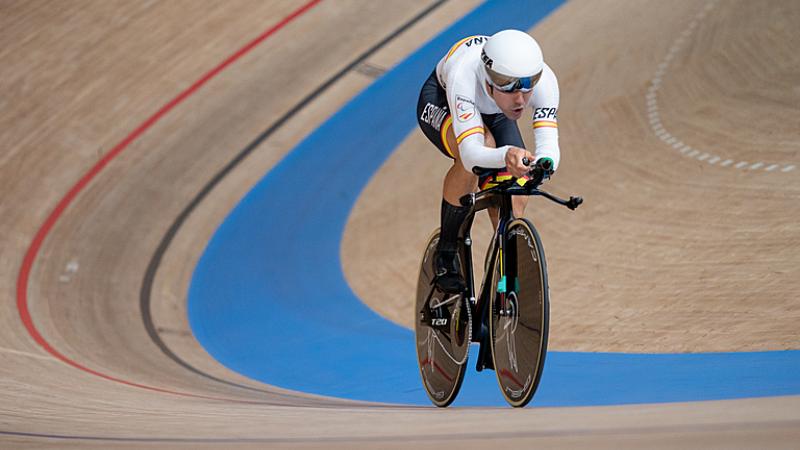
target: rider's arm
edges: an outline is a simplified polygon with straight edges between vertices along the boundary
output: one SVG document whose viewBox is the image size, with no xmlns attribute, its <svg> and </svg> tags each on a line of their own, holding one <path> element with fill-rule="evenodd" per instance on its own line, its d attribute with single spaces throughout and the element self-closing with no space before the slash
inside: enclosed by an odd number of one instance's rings
<svg viewBox="0 0 800 450">
<path fill-rule="evenodd" d="M 488 147 L 484 145 L 484 140 L 483 133 L 475 135 L 463 140 L 459 145 L 459 150 L 461 154 L 462 163 L 467 171 L 472 171 L 473 167 L 492 168 L 501 168 L 505 167 L 505 156 L 510 146 L 506 145 L 499 148 Z"/>
<path fill-rule="evenodd" d="M 558 123 L 557 114 L 559 103 L 559 90 L 557 80 L 549 66 L 545 65 L 542 77 L 535 87 L 532 97 L 533 116 L 532 121 L 536 147 L 534 152 L 536 160 L 547 157 L 553 160 L 555 170 L 559 167 L 560 151 L 558 141 Z"/>
<path fill-rule="evenodd" d="M 473 74 L 468 71 L 462 72 L 456 68 L 451 71 L 451 76 L 447 81 L 447 94 L 452 120 L 452 126 L 463 166 L 469 172 L 475 167 L 494 168 L 501 168 L 505 166 L 505 155 L 509 145 L 498 148 L 486 147 L 484 136 L 484 125 L 480 113 L 475 105 L 477 94 L 478 83 Z"/>
</svg>

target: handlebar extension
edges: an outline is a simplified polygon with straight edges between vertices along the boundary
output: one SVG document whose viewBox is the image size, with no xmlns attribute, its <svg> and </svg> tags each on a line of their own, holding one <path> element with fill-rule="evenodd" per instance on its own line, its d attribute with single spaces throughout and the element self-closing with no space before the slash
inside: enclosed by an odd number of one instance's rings
<svg viewBox="0 0 800 450">
<path fill-rule="evenodd" d="M 571 196 L 569 200 L 567 201 L 565 206 L 567 206 L 570 210 L 574 210 L 583 203 L 583 198 L 581 197 L 577 197 Z"/>
<path fill-rule="evenodd" d="M 532 171 L 539 169 L 543 172 L 549 176 L 554 172 L 553 165 L 553 160 L 547 156 L 546 158 L 542 158 L 537 161 L 535 166 Z M 531 166 L 532 161 L 529 158 L 525 157 L 522 160 L 523 165 L 527 166 Z"/>
<path fill-rule="evenodd" d="M 461 206 L 466 207 L 471 207 L 475 206 L 477 202 L 495 194 L 495 193 L 502 192 L 508 195 L 540 195 L 554 202 L 573 210 L 577 209 L 583 202 L 583 197 L 570 196 L 569 200 L 565 200 L 544 191 L 538 189 L 542 182 L 549 177 L 554 172 L 553 167 L 553 160 L 549 158 L 542 158 L 534 163 L 534 166 L 529 173 L 529 180 L 522 186 L 517 185 L 509 180 L 503 182 L 499 185 L 484 191 L 466 194 L 459 199 Z M 521 162 L 526 166 L 531 166 L 532 162 L 529 158 L 525 157 Z"/>
</svg>

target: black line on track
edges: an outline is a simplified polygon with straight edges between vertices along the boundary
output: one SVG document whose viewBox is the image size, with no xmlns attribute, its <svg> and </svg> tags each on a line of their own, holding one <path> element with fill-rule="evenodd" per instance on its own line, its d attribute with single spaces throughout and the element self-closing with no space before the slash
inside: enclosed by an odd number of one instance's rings
<svg viewBox="0 0 800 450">
<path fill-rule="evenodd" d="M 220 383 L 248 390 L 276 394 L 274 391 L 249 386 L 216 377 L 197 368 L 182 359 L 171 350 L 161 338 L 154 324 L 150 307 L 154 281 L 164 255 L 180 229 L 192 212 L 220 182 L 265 140 L 277 131 L 293 116 L 307 105 L 316 97 L 327 90 L 336 82 L 384 46 L 446 2 L 448 0 L 438 0 L 369 49 L 327 80 L 314 89 L 259 135 L 241 151 L 207 183 L 177 217 L 161 240 L 149 263 L 143 279 L 140 294 L 140 306 L 142 321 L 151 340 L 165 355 L 184 368 L 198 375 Z"/>
</svg>

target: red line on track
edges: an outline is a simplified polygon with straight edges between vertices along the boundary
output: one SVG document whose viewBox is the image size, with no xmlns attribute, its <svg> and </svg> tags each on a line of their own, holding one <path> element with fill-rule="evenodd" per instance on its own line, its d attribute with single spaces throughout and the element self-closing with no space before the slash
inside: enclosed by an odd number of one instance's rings
<svg viewBox="0 0 800 450">
<path fill-rule="evenodd" d="M 260 403 L 255 402 L 213 397 L 181 392 L 141 384 L 125 380 L 93 370 L 65 356 L 48 343 L 34 325 L 28 306 L 27 288 L 32 267 L 44 241 L 60 217 L 77 196 L 108 164 L 134 141 L 176 106 L 193 94 L 207 82 L 231 64 L 288 24 L 318 4 L 322 0 L 311 0 L 268 29 L 211 70 L 161 108 L 120 142 L 89 170 L 69 191 L 60 201 L 37 232 L 25 255 L 17 281 L 17 306 L 21 319 L 29 334 L 45 351 L 64 363 L 91 374 L 108 380 L 131 386 L 159 392 L 191 397 L 249 403 Z"/>
</svg>

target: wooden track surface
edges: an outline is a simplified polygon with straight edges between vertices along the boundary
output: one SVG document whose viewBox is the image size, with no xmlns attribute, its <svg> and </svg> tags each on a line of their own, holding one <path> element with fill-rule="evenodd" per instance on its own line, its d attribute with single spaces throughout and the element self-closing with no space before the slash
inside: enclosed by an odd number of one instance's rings
<svg viewBox="0 0 800 450">
<path fill-rule="evenodd" d="M 384 448 L 438 445 L 567 448 L 790 448 L 800 440 L 800 397 L 595 408 L 464 409 L 438 410 L 371 405 L 292 392 L 251 381 L 220 366 L 192 338 L 186 318 L 186 291 L 192 270 L 210 235 L 241 196 L 293 146 L 381 72 L 477 5 L 475 0 L 445 3 L 295 112 L 295 105 L 361 54 L 432 4 L 430 0 L 379 2 L 332 0 L 321 2 L 258 45 L 164 115 L 97 174 L 58 217 L 38 251 L 27 280 L 27 302 L 35 329 L 61 354 L 61 361 L 36 343 L 20 319 L 17 281 L 32 241 L 70 189 L 135 128 L 231 54 L 304 4 L 285 1 L 150 2 L 98 1 L 41 1 L 0 3 L 0 361 L 0 448 L 293 447 Z M 551 185 L 557 193 L 581 192 L 588 204 L 574 215 L 545 205 L 531 211 L 547 245 L 553 286 L 553 349 L 643 352 L 798 349 L 799 170 L 784 170 L 796 162 L 800 67 L 797 49 L 800 7 L 788 0 L 765 7 L 746 1 L 719 2 L 673 56 L 656 97 L 662 128 L 687 145 L 720 158 L 685 155 L 657 135 L 649 116 L 647 90 L 674 42 L 704 5 L 695 1 L 617 3 L 610 1 L 569 3 L 534 30 L 560 79 L 563 168 Z M 349 282 L 366 303 L 393 321 L 409 325 L 408 291 L 422 242 L 436 223 L 440 181 L 447 162 L 415 132 L 376 176 L 400 187 L 390 194 L 370 184 L 353 213 L 341 250 Z M 147 272 L 165 234 L 202 188 L 267 127 L 286 114 L 289 119 L 226 174 L 183 222 L 153 273 Z M 143 325 L 143 280 L 149 280 L 150 329 Z M 367 216 L 386 233 L 363 233 Z M 368 294 L 377 286 L 397 295 L 378 297 Z M 724 159 L 751 163 L 747 167 L 723 166 Z M 758 64 L 736 66 L 744 55 Z"/>
<path fill-rule="evenodd" d="M 800 9 L 775 1 L 768 10 L 752 2 L 720 2 L 705 16 L 673 57 L 662 79 L 656 100 L 663 128 L 699 152 L 720 155 L 716 164 L 692 158 L 658 138 L 649 122 L 647 93 L 660 63 L 705 5 L 691 2 L 641 2 L 626 6 L 624 15 L 609 2 L 569 4 L 534 31 L 561 82 L 560 131 L 563 165 L 548 187 L 562 196 L 583 194 L 587 203 L 574 213 L 535 199 L 526 213 L 540 230 L 548 256 L 552 298 L 551 348 L 565 350 L 640 352 L 683 352 L 800 349 L 798 295 L 800 284 L 800 170 L 782 171 L 800 158 L 797 133 L 800 122 L 800 91 L 797 87 L 800 58 L 796 55 L 763 53 L 764 48 L 781 48 L 781 39 L 800 40 L 800 34 L 787 32 L 800 18 Z M 415 133 L 400 147 L 368 186 L 351 216 L 342 251 L 346 274 L 359 297 L 390 319 L 410 328 L 419 256 L 431 231 L 437 226 L 442 178 L 450 162 L 431 147 L 420 133 Z M 482 261 L 490 231 L 488 217 L 477 218 L 475 261 Z M 586 45 L 584 33 L 601 37 Z M 751 63 L 737 71 L 737 63 L 748 58 Z M 659 17 L 656 27 L 646 18 Z M 723 158 L 736 162 L 723 167 Z M 761 160 L 761 169 L 749 168 Z M 734 167 L 747 160 L 747 168 Z M 394 187 L 389 196 L 383 186 Z M 390 233 L 373 232 L 389 227 Z"/>
</svg>

